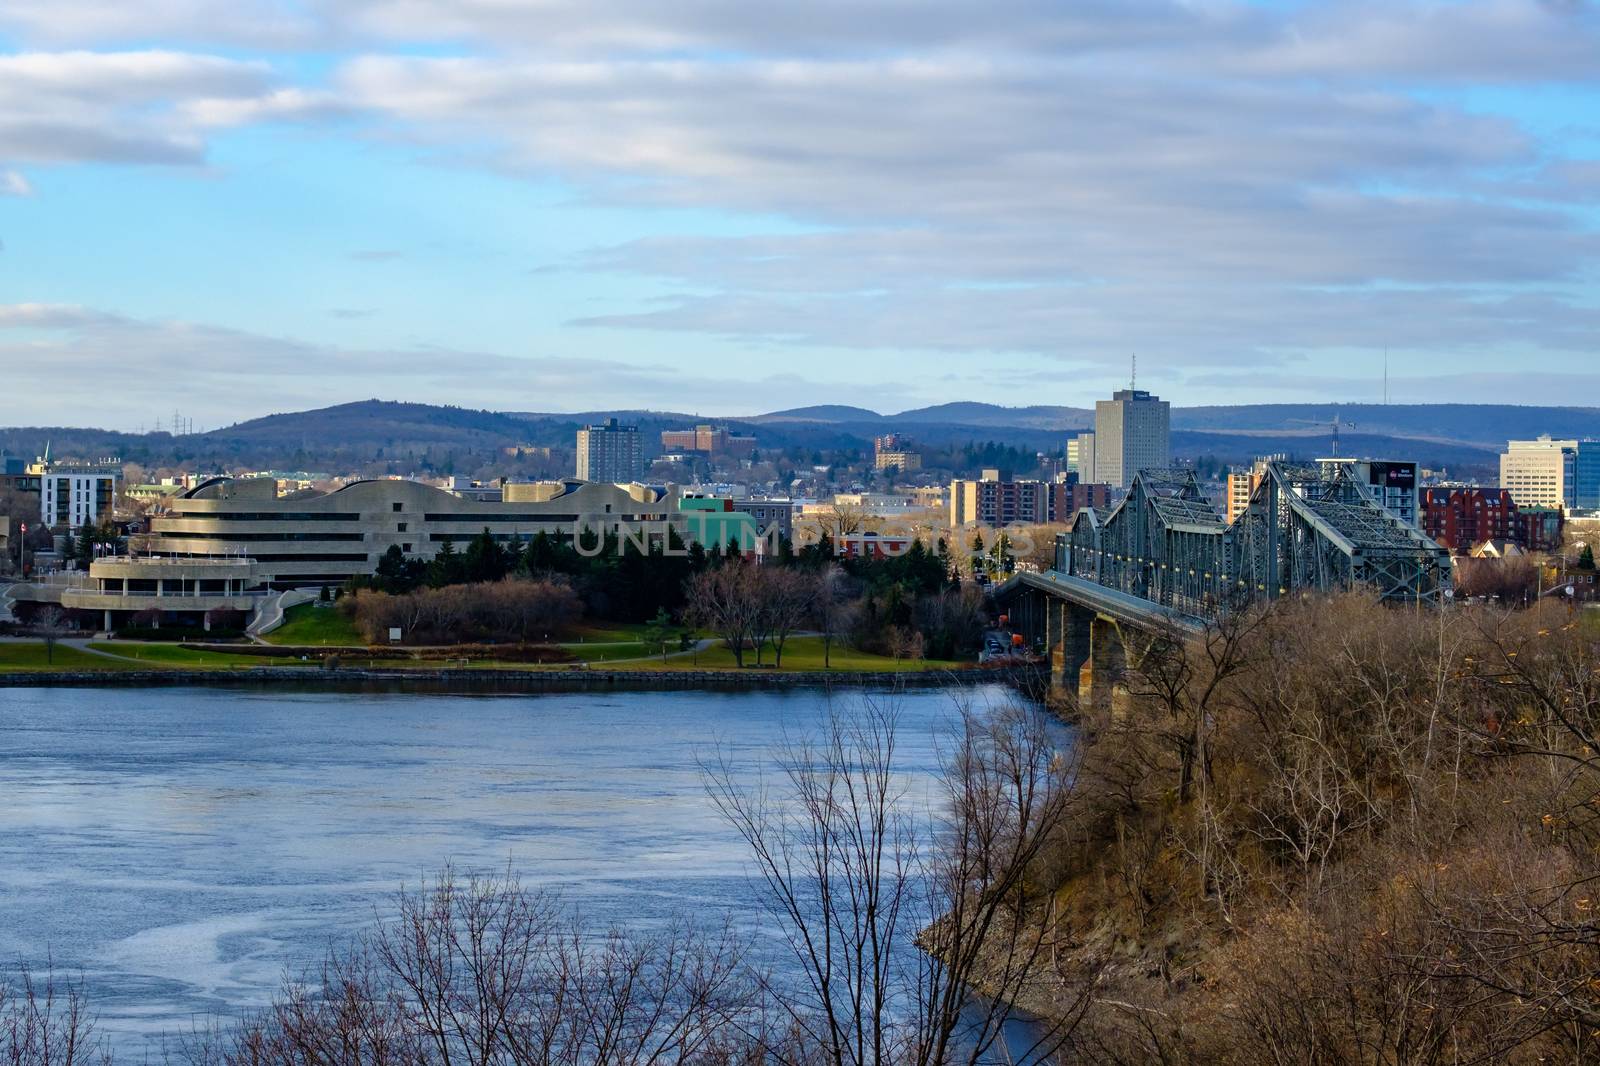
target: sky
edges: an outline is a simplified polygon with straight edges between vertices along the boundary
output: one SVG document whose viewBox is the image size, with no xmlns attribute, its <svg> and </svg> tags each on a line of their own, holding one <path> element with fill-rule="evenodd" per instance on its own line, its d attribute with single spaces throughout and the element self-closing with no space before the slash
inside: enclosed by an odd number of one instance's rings
<svg viewBox="0 0 1600 1066">
<path fill-rule="evenodd" d="M 1363 402 L 1391 401 L 1600 404 L 1600 5 L 1592 0 L 807 0 L 0 0 L 0 422 L 151 430 L 179 412 L 199 428 L 374 396 L 517 412 L 644 408 L 731 416 L 827 402 L 891 411 L 954 400 L 1086 406 L 1130 379 L 1176 403 Z"/>
</svg>

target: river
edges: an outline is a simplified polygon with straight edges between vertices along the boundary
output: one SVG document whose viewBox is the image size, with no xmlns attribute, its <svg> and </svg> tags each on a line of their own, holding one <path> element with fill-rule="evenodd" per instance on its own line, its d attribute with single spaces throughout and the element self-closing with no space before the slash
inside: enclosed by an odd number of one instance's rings
<svg viewBox="0 0 1600 1066">
<path fill-rule="evenodd" d="M 513 696 L 380 694 L 195 688 L 162 689 L 0 688 L 0 975 L 24 964 L 82 977 L 103 1032 L 120 1055 L 158 1050 L 161 1036 L 266 1003 L 286 972 L 300 970 L 385 911 L 397 890 L 451 862 L 460 870 L 513 870 L 526 882 L 557 886 L 586 914 L 600 921 L 645 922 L 684 912 L 755 919 L 758 906 L 742 847 L 705 795 L 697 760 L 723 750 L 747 782 L 771 770 L 778 745 L 824 727 L 831 705 L 824 692 L 649 693 Z M 901 717 L 899 760 L 912 789 L 929 790 L 959 715 L 955 692 L 918 690 L 892 696 Z M 960 694 L 980 707 L 1016 699 L 1009 690 L 989 686 Z M 831 698 L 846 713 L 865 697 L 853 692 Z"/>
</svg>

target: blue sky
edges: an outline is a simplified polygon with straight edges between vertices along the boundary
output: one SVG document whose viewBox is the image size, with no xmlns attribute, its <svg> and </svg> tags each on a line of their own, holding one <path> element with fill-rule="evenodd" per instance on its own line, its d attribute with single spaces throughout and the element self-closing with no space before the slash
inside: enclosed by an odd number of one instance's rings
<svg viewBox="0 0 1600 1066">
<path fill-rule="evenodd" d="M 203 425 L 371 396 L 537 411 L 632 407 L 738 414 L 830 401 L 890 410 L 962 399 L 1083 406 L 1123 381 L 1137 351 L 1141 383 L 1180 403 L 1377 400 L 1387 351 L 1393 400 L 1600 404 L 1600 10 L 1586 0 L 1256 4 L 1165 0 L 751 4 L 737 0 L 229 0 L 9 0 L 0 6 L 0 364 L 7 423 L 150 426 L 177 407 Z"/>
</svg>

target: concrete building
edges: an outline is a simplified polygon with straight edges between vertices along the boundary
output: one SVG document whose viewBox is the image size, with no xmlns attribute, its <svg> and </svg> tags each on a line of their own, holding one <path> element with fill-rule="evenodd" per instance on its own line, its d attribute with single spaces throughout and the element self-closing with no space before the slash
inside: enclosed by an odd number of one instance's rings
<svg viewBox="0 0 1600 1066">
<path fill-rule="evenodd" d="M 622 484 L 637 481 L 643 477 L 644 469 L 639 430 L 637 426 L 623 425 L 615 418 L 610 418 L 606 423 L 588 426 L 577 431 L 577 451 L 576 474 L 579 479 L 592 482 Z"/>
<path fill-rule="evenodd" d="M 1131 388 L 1116 391 L 1110 400 L 1097 401 L 1094 437 L 1095 482 L 1108 484 L 1114 488 L 1128 488 L 1139 469 L 1170 467 L 1170 404 L 1147 392 Z"/>
<path fill-rule="evenodd" d="M 919 452 L 915 451 L 913 442 L 903 435 L 891 433 L 874 439 L 875 468 L 878 470 L 895 469 L 902 473 L 918 470 L 922 468 L 922 458 Z"/>
<path fill-rule="evenodd" d="M 379 558 L 393 545 L 409 557 L 430 561 L 447 542 L 459 550 L 487 528 L 497 540 L 530 539 L 541 532 L 570 543 L 578 531 L 661 539 L 669 525 L 684 534 L 674 491 L 574 481 L 550 483 L 507 483 L 502 503 L 464 499 L 430 485 L 404 480 L 359 481 L 330 492 L 279 497 L 273 479 L 217 479 L 196 487 L 173 501 L 168 513 L 154 517 L 139 549 L 145 553 L 178 558 L 247 557 L 254 561 L 264 584 L 279 588 L 340 584 L 353 575 L 374 573 Z"/>
<path fill-rule="evenodd" d="M 1324 478 L 1333 478 L 1340 467 L 1349 468 L 1351 480 L 1372 502 L 1387 509 L 1409 525 L 1420 529 L 1422 520 L 1421 497 L 1417 463 L 1407 461 L 1330 457 L 1317 460 Z"/>
<path fill-rule="evenodd" d="M 1075 474 L 1080 482 L 1091 483 L 1096 481 L 1095 456 L 1095 441 L 1093 432 L 1082 432 L 1067 441 L 1067 469 L 1069 473 Z"/>
<path fill-rule="evenodd" d="M 485 483 L 457 475 L 443 479 L 438 487 L 459 497 L 484 502 L 498 502 L 503 499 L 504 487 L 503 482 L 493 482 Z"/>
<path fill-rule="evenodd" d="M 1531 441 L 1508 441 L 1507 450 L 1500 457 L 1500 486 L 1509 490 L 1519 507 L 1542 506 L 1571 508 L 1577 506 L 1579 441 L 1573 440 L 1554 440 L 1546 433 Z"/>
<path fill-rule="evenodd" d="M 62 608 L 98 613 L 102 628 L 109 631 L 126 625 L 135 615 L 150 614 L 154 625 L 174 622 L 195 624 L 204 631 L 210 630 L 212 619 L 220 614 L 237 614 L 241 623 L 267 592 L 255 562 L 247 558 L 180 559 L 117 556 L 96 560 L 90 566 L 87 583 L 61 589 L 60 600 Z"/>
</svg>

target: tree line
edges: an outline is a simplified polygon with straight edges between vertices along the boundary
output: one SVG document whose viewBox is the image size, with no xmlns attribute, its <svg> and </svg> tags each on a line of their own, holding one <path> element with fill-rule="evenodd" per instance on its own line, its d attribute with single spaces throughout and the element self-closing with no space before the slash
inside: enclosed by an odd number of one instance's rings
<svg viewBox="0 0 1600 1066">
<path fill-rule="evenodd" d="M 642 548 L 633 540 L 593 532 L 577 543 L 541 533 L 527 540 L 500 541 L 487 528 L 459 552 L 447 541 L 432 561 L 413 558 L 391 545 L 372 576 L 351 580 L 342 603 L 369 641 L 384 639 L 391 628 L 401 628 L 407 640 L 428 643 L 540 639 L 569 630 L 583 618 L 645 624 L 664 633 L 653 642 L 664 647 L 666 629 L 703 627 L 725 642 L 741 667 L 749 653 L 753 665 L 781 665 L 784 646 L 796 632 L 819 634 L 827 661 L 836 642 L 896 657 L 956 659 L 980 644 L 986 614 L 981 594 L 962 585 L 949 560 L 918 542 L 897 557 L 836 559 L 829 537 L 796 550 L 786 540 L 759 561 L 732 544 L 709 551 L 698 542 L 684 545 L 674 531 Z"/>
</svg>

